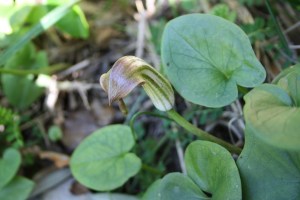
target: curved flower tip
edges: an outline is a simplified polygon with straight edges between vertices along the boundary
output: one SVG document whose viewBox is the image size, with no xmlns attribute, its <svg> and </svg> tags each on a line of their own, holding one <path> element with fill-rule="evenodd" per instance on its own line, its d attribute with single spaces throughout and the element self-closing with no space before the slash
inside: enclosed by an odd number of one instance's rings
<svg viewBox="0 0 300 200">
<path fill-rule="evenodd" d="M 171 85 L 168 80 L 164 77 L 157 71 L 142 59 L 132 56 L 124 56 L 116 61 L 111 69 L 100 77 L 100 84 L 104 91 L 108 94 L 109 102 L 110 104 L 117 100 L 123 101 L 121 100 L 128 95 L 133 89 L 139 85 L 142 85 L 148 95 L 156 108 L 162 111 L 166 111 L 171 109 L 174 104 L 174 93 Z"/>
</svg>

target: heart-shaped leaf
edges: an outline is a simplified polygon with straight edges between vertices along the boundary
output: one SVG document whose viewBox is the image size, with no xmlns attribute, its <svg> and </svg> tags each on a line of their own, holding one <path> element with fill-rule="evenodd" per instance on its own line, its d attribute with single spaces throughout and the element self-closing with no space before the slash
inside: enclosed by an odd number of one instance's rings
<svg viewBox="0 0 300 200">
<path fill-rule="evenodd" d="M 0 199 L 7 200 L 26 200 L 30 193 L 33 188 L 34 184 L 32 181 L 23 177 L 19 177 L 17 176 L 3 188 L 1 189 L 0 190 Z"/>
<path fill-rule="evenodd" d="M 170 200 L 179 199 L 186 200 L 201 200 L 201 199 L 205 200 L 209 199 L 203 192 L 189 177 L 184 175 L 180 173 L 170 173 L 163 178 L 161 183 L 159 196 L 161 197 L 161 200 Z"/>
<path fill-rule="evenodd" d="M 243 193 L 243 200 L 265 200 L 269 199 L 271 200 L 294 199 L 300 199 L 300 155 L 299 151 L 296 152 L 284 150 L 273 146 L 263 141 L 254 133 L 255 131 L 249 122 L 246 127 L 246 143 L 242 152 L 237 162 L 242 181 Z"/>
<path fill-rule="evenodd" d="M 289 95 L 293 103 L 292 107 L 293 106 L 299 108 L 300 106 L 300 65 L 294 68 L 295 70 L 279 80 L 278 85 L 280 87 L 284 89 Z"/>
<path fill-rule="evenodd" d="M 264 84 L 254 89 L 245 96 L 246 104 L 244 108 L 244 114 L 247 123 L 251 123 L 254 129 L 253 133 L 258 137 L 268 143 L 279 147 L 287 149 L 300 150 L 300 131 L 299 127 L 300 117 L 300 73 L 290 73 L 278 80 L 278 85 Z"/>
<path fill-rule="evenodd" d="M 185 160 L 187 171 L 188 176 L 204 191 L 208 193 L 212 194 L 212 198 L 218 200 L 218 199 L 222 200 L 229 199 L 227 200 L 241 199 L 241 183 L 238 170 L 236 165 L 230 153 L 224 148 L 217 144 L 211 142 L 203 141 L 197 141 L 190 144 L 187 149 L 185 155 Z"/>
<path fill-rule="evenodd" d="M 19 152 L 15 149 L 11 148 L 5 151 L 1 160 L 0 161 L 0 190 L 8 183 L 11 181 L 17 172 L 18 169 L 21 163 L 21 156 Z"/>
<path fill-rule="evenodd" d="M 153 183 L 151 185 L 147 190 L 145 194 L 143 195 L 142 200 L 161 200 L 161 196 L 160 192 L 161 188 L 161 184 L 162 180 L 160 179 L 157 180 Z"/>
<path fill-rule="evenodd" d="M 298 64 L 293 66 L 292 66 L 288 68 L 287 68 L 280 73 L 280 74 L 276 76 L 272 82 L 273 84 L 277 84 L 281 78 L 282 79 L 284 77 L 285 77 L 291 74 L 300 74 L 300 64 Z"/>
<path fill-rule="evenodd" d="M 111 125 L 98 130 L 93 133 L 84 140 L 77 148 L 73 154 L 71 160 L 71 169 L 72 173 L 77 180 L 84 185 L 95 190 L 104 191 L 112 190 L 121 186 L 131 177 L 135 175 L 141 169 L 141 161 L 135 154 L 127 152 L 134 146 L 134 139 L 129 127 L 124 125 Z"/>
<path fill-rule="evenodd" d="M 226 20 L 216 16 L 204 14 L 191 14 L 176 18 L 168 23 L 163 33 L 162 46 L 162 59 L 164 67 L 168 77 L 175 88 L 184 98 L 194 103 L 210 107 L 221 107 L 229 104 L 237 98 L 238 92 L 237 85 L 245 87 L 253 87 L 263 82 L 266 76 L 264 68 L 257 59 L 253 51 L 249 40 L 245 33 L 236 25 Z"/>
<path fill-rule="evenodd" d="M 20 109 L 24 109 L 30 105 L 39 97 L 43 94 L 44 88 L 38 86 L 35 81 L 36 78 L 31 74 L 24 76 L 20 76 L 7 74 L 3 74 L 1 78 L 2 78 L 2 82 L 4 93 L 10 103 L 14 106 Z M 48 66 L 48 62 L 47 57 L 45 52 L 40 52 L 36 53 L 33 44 L 30 43 L 22 49 L 9 59 L 4 68 L 15 69 L 22 69 L 26 70 L 35 69 Z"/>
<path fill-rule="evenodd" d="M 157 199 L 158 200 L 189 199 L 189 200 L 196 199 L 232 200 L 240 200 L 242 196 L 241 187 L 241 183 L 237 167 L 231 155 L 227 150 L 215 143 L 204 141 L 196 141 L 189 145 L 185 153 L 185 160 L 187 171 L 187 176 L 179 173 L 173 173 L 169 174 L 162 179 L 157 181 L 148 189 L 143 198 L 143 200 Z M 211 197 L 206 196 L 207 193 L 211 193 Z"/>
</svg>

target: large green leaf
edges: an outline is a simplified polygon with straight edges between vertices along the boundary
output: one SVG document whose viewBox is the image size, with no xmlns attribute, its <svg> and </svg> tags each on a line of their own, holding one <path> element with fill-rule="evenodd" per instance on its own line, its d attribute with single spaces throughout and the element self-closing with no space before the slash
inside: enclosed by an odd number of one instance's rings
<svg viewBox="0 0 300 200">
<path fill-rule="evenodd" d="M 23 177 L 19 177 L 17 176 L 3 188 L 1 189 L 0 190 L 0 199 L 3 200 L 26 200 L 30 193 L 33 188 L 34 184 L 32 181 Z"/>
<path fill-rule="evenodd" d="M 204 141 L 195 141 L 189 145 L 185 153 L 185 162 L 187 170 L 187 176 L 179 173 L 173 173 L 169 174 L 162 179 L 157 181 L 148 189 L 143 198 L 143 200 L 157 199 L 158 200 L 189 199 L 189 200 L 198 199 L 230 200 L 240 200 L 242 197 L 241 183 L 237 167 L 231 155 L 227 150 L 215 143 Z M 206 196 L 210 192 L 211 197 Z"/>
<path fill-rule="evenodd" d="M 16 150 L 12 148 L 8 149 L 4 152 L 2 159 L 0 159 L 0 190 L 8 183 L 11 181 L 17 172 L 18 169 L 21 163 L 21 157 L 20 153 Z M 1 197 L 0 199 L 2 199 Z"/>
<path fill-rule="evenodd" d="M 143 195 L 142 200 L 161 200 L 161 196 L 160 192 L 161 188 L 161 184 L 162 180 L 160 179 L 157 180 L 153 183 L 151 185 L 147 190 L 145 194 Z"/>
<path fill-rule="evenodd" d="M 184 175 L 180 173 L 170 173 L 163 178 L 156 181 L 148 188 L 146 192 L 142 198 L 142 200 L 164 200 L 183 199 L 194 200 L 209 199 L 206 194 L 204 194 L 202 190 L 187 176 Z"/>
<path fill-rule="evenodd" d="M 73 154 L 71 160 L 71 169 L 72 173 L 79 182 L 86 186 L 95 190 L 104 191 L 112 190 L 123 185 L 128 179 L 136 174 L 141 169 L 141 161 L 135 154 L 127 152 L 134 146 L 134 140 L 130 128 L 124 125 L 111 125 L 98 130 L 93 133 L 82 142 L 77 148 Z"/>
<path fill-rule="evenodd" d="M 237 85 L 245 87 L 253 87 L 264 81 L 266 75 L 265 71 L 253 52 L 250 42 L 245 33 L 236 25 L 219 17 L 205 14 L 191 14 L 176 18 L 168 23 L 163 33 L 162 48 L 162 61 L 168 77 L 178 92 L 186 99 L 194 103 L 210 107 L 221 107 L 229 104 L 237 98 L 238 92 Z"/>
<path fill-rule="evenodd" d="M 284 200 L 282 199 L 296 200 L 300 199 L 300 151 L 294 152 L 281 149 L 268 144 L 258 138 L 252 125 L 249 122 L 246 127 L 246 144 L 237 162 L 242 181 L 243 193 L 243 199 L 246 200 Z"/>
<path fill-rule="evenodd" d="M 79 38 L 88 38 L 89 34 L 89 26 L 87 21 L 82 10 L 81 9 L 78 5 L 76 5 L 72 7 L 72 8 L 61 20 L 56 23 L 56 27 L 60 30 L 69 34 L 74 37 Z"/>
<path fill-rule="evenodd" d="M 237 167 L 230 153 L 225 149 L 217 144 L 211 142 L 205 141 L 197 141 L 190 144 L 187 149 L 185 155 L 185 160 L 187 171 L 188 176 L 204 191 L 208 193 L 212 194 L 212 198 L 218 200 L 230 200 L 241 199 L 241 183 Z"/>
<path fill-rule="evenodd" d="M 300 73 L 290 73 L 278 80 L 278 85 L 264 84 L 254 89 L 245 96 L 246 104 L 244 108 L 244 114 L 247 123 L 251 123 L 253 127 L 255 135 L 266 142 L 273 145 L 286 149 L 300 150 L 300 131 L 299 127 L 300 117 Z"/>
<path fill-rule="evenodd" d="M 43 94 L 44 89 L 38 86 L 35 81 L 36 78 L 33 75 L 21 76 L 7 74 L 3 74 L 1 79 L 3 87 L 4 93 L 10 103 L 14 106 L 20 109 L 24 109 L 30 105 L 39 97 Z M 9 60 L 5 66 L 5 68 L 10 69 L 21 69 L 25 70 L 36 69 L 48 66 L 48 62 L 47 58 L 46 53 L 41 51 L 37 53 L 34 48 L 33 44 L 29 43 L 12 57 Z"/>
</svg>

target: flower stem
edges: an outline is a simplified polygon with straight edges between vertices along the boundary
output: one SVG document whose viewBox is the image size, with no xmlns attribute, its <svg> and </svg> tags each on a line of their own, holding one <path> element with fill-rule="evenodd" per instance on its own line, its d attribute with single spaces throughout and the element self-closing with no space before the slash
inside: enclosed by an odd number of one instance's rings
<svg viewBox="0 0 300 200">
<path fill-rule="evenodd" d="M 242 150 L 238 147 L 235 146 L 208 133 L 196 127 L 192 124 L 189 122 L 174 110 L 172 109 L 168 111 L 167 112 L 168 116 L 172 119 L 189 132 L 199 137 L 199 139 L 213 142 L 218 144 L 222 146 L 232 153 L 240 154 Z"/>
<path fill-rule="evenodd" d="M 129 125 L 131 129 L 131 131 L 135 140 L 137 140 L 137 135 L 134 128 L 134 123 L 136 119 L 140 116 L 144 114 L 149 115 L 156 117 L 162 118 L 166 119 L 171 120 L 171 119 L 165 116 L 161 115 L 157 113 L 144 111 L 143 112 L 139 112 L 133 115 L 133 116 L 130 121 Z"/>
<path fill-rule="evenodd" d="M 124 116 L 127 116 L 128 112 L 127 106 L 126 105 L 123 99 L 121 97 L 118 101 L 118 104 L 121 111 Z"/>
</svg>

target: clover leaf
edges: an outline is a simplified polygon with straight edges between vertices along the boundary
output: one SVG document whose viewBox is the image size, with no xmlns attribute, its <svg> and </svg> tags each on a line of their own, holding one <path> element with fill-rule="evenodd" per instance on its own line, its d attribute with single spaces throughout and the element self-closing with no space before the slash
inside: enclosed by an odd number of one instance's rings
<svg viewBox="0 0 300 200">
<path fill-rule="evenodd" d="M 287 72 L 283 72 L 284 76 L 279 75 L 280 79 L 276 81 L 277 85 L 269 84 L 264 84 L 255 88 L 244 97 L 246 102 L 244 109 L 244 112 L 246 123 L 250 123 L 254 130 L 253 133 L 259 138 L 272 145 L 286 149 L 295 150 L 300 150 L 300 134 L 299 130 L 300 114 L 300 75 L 299 66 L 288 70 Z"/>
<path fill-rule="evenodd" d="M 237 162 L 241 177 L 243 190 L 243 199 L 248 200 L 261 200 L 270 199 L 274 200 L 291 199 L 300 199 L 300 155 L 299 151 L 287 151 L 272 145 L 260 139 L 255 132 L 255 129 L 249 122 L 246 127 L 246 142 L 243 150 Z"/>
<path fill-rule="evenodd" d="M 96 131 L 86 138 L 76 149 L 71 158 L 71 169 L 72 173 L 77 180 L 84 185 L 95 190 L 102 191 L 109 191 L 121 186 L 131 177 L 135 175 L 141 169 L 141 161 L 135 154 L 127 152 L 133 147 L 135 142 L 129 127 L 124 125 L 110 125 Z"/>
<path fill-rule="evenodd" d="M 20 109 L 24 109 L 31 105 L 33 102 L 43 94 L 44 88 L 40 87 L 36 82 L 36 77 L 32 74 L 27 75 L 25 76 L 21 76 L 9 74 L 2 74 L 1 79 L 4 93 L 8 100 L 10 104 Z M 45 52 L 43 51 L 36 52 L 34 45 L 30 43 L 23 48 L 13 56 L 12 56 L 4 67 L 12 70 L 17 69 L 28 70 L 32 70 L 48 66 L 48 60 Z"/>
<path fill-rule="evenodd" d="M 190 200 L 195 199 L 234 200 L 240 200 L 242 196 L 241 183 L 237 167 L 230 153 L 225 149 L 219 145 L 208 141 L 195 141 L 188 146 L 185 155 L 185 162 L 187 170 L 187 176 L 179 173 L 170 173 L 162 179 L 155 182 L 148 190 L 143 197 L 143 200 L 157 199 L 158 200 L 189 199 Z"/>
<path fill-rule="evenodd" d="M 19 152 L 16 149 L 10 148 L 4 152 L 2 159 L 0 159 L 0 189 L 2 188 L 11 181 L 17 172 L 19 167 L 21 163 L 21 156 Z"/>
<path fill-rule="evenodd" d="M 26 178 L 17 176 L 16 177 L 11 180 L 13 181 L 11 181 L 1 189 L 0 190 L 0 199 L 11 200 L 26 200 L 32 190 L 34 186 L 34 182 Z"/>
<path fill-rule="evenodd" d="M 162 59 L 165 71 L 168 77 L 175 88 L 184 98 L 194 103 L 210 107 L 221 107 L 229 104 L 237 98 L 238 94 L 238 85 L 244 87 L 253 87 L 263 82 L 266 75 L 264 68 L 257 59 L 252 49 L 251 44 L 246 34 L 236 25 L 226 20 L 216 16 L 205 14 L 189 14 L 172 20 L 168 23 L 163 33 L 162 46 Z"/>
</svg>

